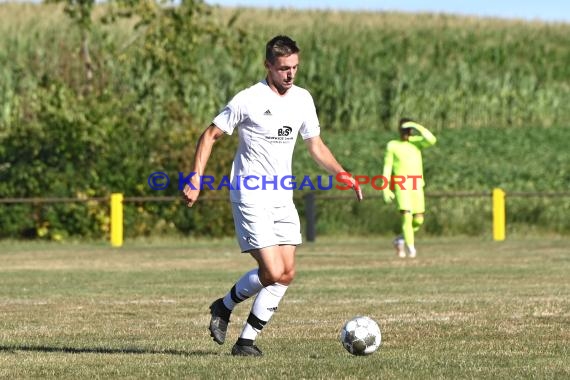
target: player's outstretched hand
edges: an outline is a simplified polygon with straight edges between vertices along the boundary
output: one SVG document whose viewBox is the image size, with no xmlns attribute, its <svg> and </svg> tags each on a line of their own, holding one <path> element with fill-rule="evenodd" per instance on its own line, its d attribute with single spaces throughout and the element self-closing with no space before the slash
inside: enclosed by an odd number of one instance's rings
<svg viewBox="0 0 570 380">
<path fill-rule="evenodd" d="M 353 186 L 353 189 L 355 192 L 356 197 L 359 202 L 362 201 L 363 197 L 363 195 L 362 190 L 358 184 L 355 185 L 357 186 Z"/>
<path fill-rule="evenodd" d="M 362 189 L 361 188 L 359 184 L 355 179 L 355 178 L 351 176 L 347 178 L 345 178 L 349 181 L 350 181 L 352 186 L 351 187 L 355 192 L 356 197 L 359 202 L 362 201 L 363 197 Z"/>
<path fill-rule="evenodd" d="M 389 189 L 384 189 L 383 192 L 383 196 L 385 203 L 391 203 L 395 198 L 395 194 Z"/>
<path fill-rule="evenodd" d="M 184 200 L 187 205 L 187 207 L 192 207 L 197 200 L 200 190 L 198 189 L 192 189 L 192 187 L 187 184 L 186 184 L 182 192 L 182 196 Z"/>
</svg>

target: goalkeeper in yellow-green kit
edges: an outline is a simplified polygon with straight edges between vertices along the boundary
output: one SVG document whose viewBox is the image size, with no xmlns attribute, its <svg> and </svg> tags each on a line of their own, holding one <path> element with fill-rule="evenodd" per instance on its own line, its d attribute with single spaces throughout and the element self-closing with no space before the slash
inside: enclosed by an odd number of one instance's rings
<svg viewBox="0 0 570 380">
<path fill-rule="evenodd" d="M 436 143 L 436 137 L 426 128 L 410 119 L 402 118 L 399 123 L 400 140 L 389 140 L 386 149 L 383 171 L 383 176 L 390 181 L 383 191 L 384 202 L 389 203 L 395 199 L 399 210 L 402 216 L 401 233 L 393 242 L 399 257 L 406 257 L 406 250 L 409 257 L 416 257 L 417 252 L 415 247 L 414 234 L 423 224 L 425 211 L 423 166 L 421 150 Z"/>
</svg>

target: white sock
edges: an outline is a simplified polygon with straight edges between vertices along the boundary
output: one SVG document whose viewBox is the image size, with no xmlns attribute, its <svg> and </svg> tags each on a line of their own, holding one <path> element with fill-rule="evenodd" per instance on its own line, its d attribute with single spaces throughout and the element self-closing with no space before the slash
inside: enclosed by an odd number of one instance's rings
<svg viewBox="0 0 570 380">
<path fill-rule="evenodd" d="M 223 297 L 223 303 L 229 310 L 233 310 L 235 306 L 256 294 L 263 288 L 258 275 L 258 270 L 257 268 L 248 272 L 240 278 L 227 294 Z"/>
<path fill-rule="evenodd" d="M 403 250 L 405 242 L 403 236 L 399 235 L 394 239 L 394 243 L 398 248 L 402 248 Z"/>
<path fill-rule="evenodd" d="M 285 294 L 288 286 L 279 283 L 275 283 L 260 290 L 254 302 L 246 324 L 245 325 L 240 336 L 241 339 L 255 340 L 257 336 L 276 311 L 281 300 Z"/>
</svg>

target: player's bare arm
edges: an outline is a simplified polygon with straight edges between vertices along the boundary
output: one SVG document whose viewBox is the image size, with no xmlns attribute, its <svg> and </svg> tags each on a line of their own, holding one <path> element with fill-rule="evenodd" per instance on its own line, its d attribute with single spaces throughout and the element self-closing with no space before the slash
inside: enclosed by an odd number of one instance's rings
<svg viewBox="0 0 570 380">
<path fill-rule="evenodd" d="M 224 132 L 212 123 L 202 134 L 199 139 L 197 145 L 194 158 L 194 162 L 192 172 L 196 173 L 191 177 L 190 182 L 192 186 L 186 184 L 183 191 L 183 196 L 188 207 L 192 207 L 197 200 L 200 192 L 200 179 L 204 172 L 214 144 L 224 133 Z"/>
<path fill-rule="evenodd" d="M 330 174 L 335 175 L 346 172 L 338 162 L 330 150 L 319 136 L 315 136 L 304 141 L 312 157 L 318 165 Z M 362 201 L 363 197 L 362 191 L 360 187 L 352 177 L 347 179 L 351 182 L 358 201 Z"/>
</svg>

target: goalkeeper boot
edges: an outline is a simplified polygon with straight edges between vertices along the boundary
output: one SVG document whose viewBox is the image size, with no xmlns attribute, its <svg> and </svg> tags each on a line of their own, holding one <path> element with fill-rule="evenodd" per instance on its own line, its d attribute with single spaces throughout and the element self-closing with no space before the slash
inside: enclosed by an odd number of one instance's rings
<svg viewBox="0 0 570 380">
<path fill-rule="evenodd" d="M 396 251 L 396 255 L 401 258 L 405 258 L 406 256 L 405 247 L 405 243 L 403 237 L 400 235 L 393 240 L 393 245 Z"/>
</svg>

